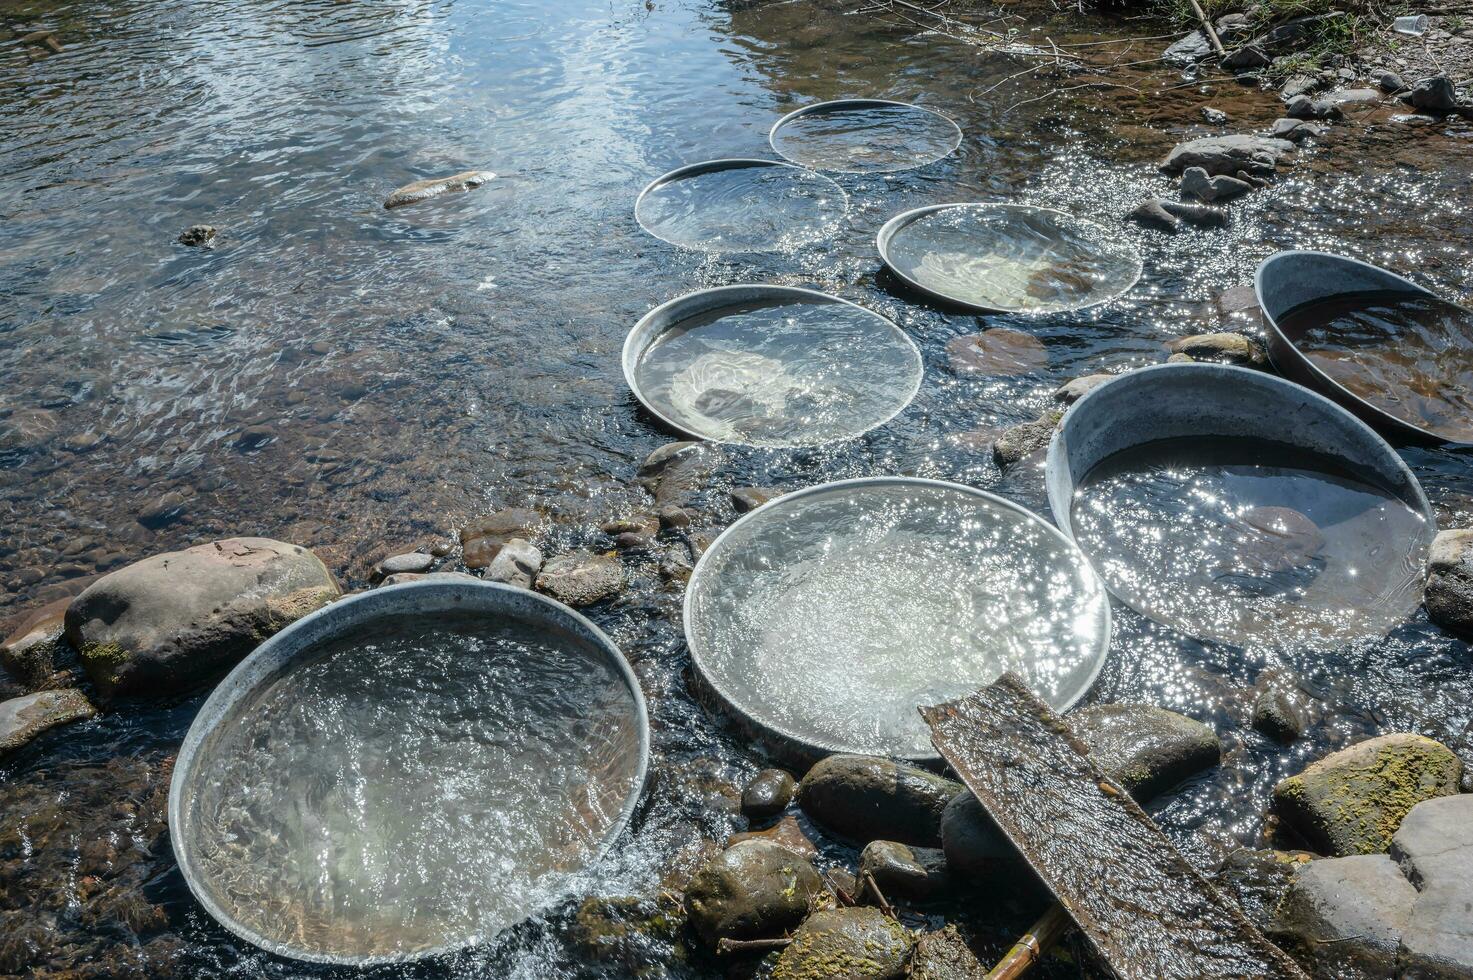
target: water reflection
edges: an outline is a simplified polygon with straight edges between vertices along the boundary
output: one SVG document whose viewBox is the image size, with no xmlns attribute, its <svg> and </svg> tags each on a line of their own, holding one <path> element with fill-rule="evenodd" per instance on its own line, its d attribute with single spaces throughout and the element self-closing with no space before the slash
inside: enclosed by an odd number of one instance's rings
<svg viewBox="0 0 1473 980">
<path fill-rule="evenodd" d="M 963 138 L 955 123 L 944 115 L 916 106 L 873 100 L 852 100 L 818 104 L 795 111 L 777 123 L 769 137 L 773 148 L 786 159 L 812 169 L 851 173 L 884 173 L 902 171 L 926 165 L 953 153 Z"/>
</svg>

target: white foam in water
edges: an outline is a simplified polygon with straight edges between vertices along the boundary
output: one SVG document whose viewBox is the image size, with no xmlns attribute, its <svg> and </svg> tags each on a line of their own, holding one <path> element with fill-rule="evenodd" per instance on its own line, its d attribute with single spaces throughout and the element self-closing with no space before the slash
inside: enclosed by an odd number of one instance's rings
<svg viewBox="0 0 1473 980">
<path fill-rule="evenodd" d="M 885 246 L 885 259 L 899 275 L 946 299 L 983 309 L 1020 312 L 1054 312 L 1081 308 L 1110 300 L 1130 289 L 1141 273 L 1141 259 L 1128 244 L 1099 226 L 1050 209 L 1016 205 L 960 204 L 931 211 L 899 224 Z"/>
<path fill-rule="evenodd" d="M 702 164 L 661 178 L 646 188 L 636 203 L 636 218 L 647 232 L 665 241 L 688 248 L 712 252 L 753 252 L 791 249 L 832 235 L 842 222 L 848 199 L 839 185 L 820 175 L 786 164 L 769 161 L 736 161 L 705 170 Z"/>
<path fill-rule="evenodd" d="M 279 675 L 237 706 L 202 751 L 190 791 L 187 825 L 195 840 L 199 875 L 215 901 L 261 938 L 324 957 L 391 958 L 486 940 L 544 906 L 597 852 L 635 785 L 640 747 L 633 694 L 606 659 L 576 638 L 517 625 L 441 616 L 414 625 L 372 624 Z"/>
<path fill-rule="evenodd" d="M 954 122 L 946 116 L 917 106 L 860 101 L 812 107 L 784 118 L 774 128 L 769 139 L 774 149 L 785 158 L 812 169 L 851 173 L 880 173 L 901 171 L 926 165 L 948 156 L 960 145 L 962 134 Z"/>
<path fill-rule="evenodd" d="M 1041 520 L 956 485 L 898 479 L 836 484 L 779 501 L 728 531 L 704 556 L 687 600 L 687 633 L 700 668 L 727 700 L 762 724 L 808 742 L 838 750 L 909 756 L 934 754 L 916 708 L 965 695 L 1011 669 L 1045 700 L 1062 710 L 1086 691 L 1103 657 L 1108 638 L 1108 608 L 1104 590 L 1079 553 Z"/>
<path fill-rule="evenodd" d="M 851 438 L 893 417 L 909 403 L 920 383 L 923 367 L 918 350 L 891 322 L 859 307 L 833 300 L 784 298 L 780 300 L 747 302 L 718 308 L 683 320 L 658 335 L 635 363 L 634 379 L 642 398 L 673 424 L 702 438 L 760 446 L 814 445 Z"/>
</svg>

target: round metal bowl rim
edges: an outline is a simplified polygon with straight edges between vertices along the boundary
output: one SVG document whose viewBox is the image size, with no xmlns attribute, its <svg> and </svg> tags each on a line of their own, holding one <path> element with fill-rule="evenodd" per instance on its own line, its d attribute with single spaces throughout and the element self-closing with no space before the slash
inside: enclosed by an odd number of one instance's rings
<svg viewBox="0 0 1473 980">
<path fill-rule="evenodd" d="M 892 421 L 912 403 L 924 380 L 924 360 L 920 348 L 910 336 L 888 317 L 846 299 L 816 290 L 799 287 L 764 284 L 732 284 L 689 292 L 660 304 L 643 315 L 628 332 L 622 351 L 622 366 L 626 383 L 639 402 L 664 425 L 680 434 L 699 441 L 764 449 L 808 448 L 814 445 L 824 445 L 850 441 Z M 766 293 L 772 296 L 800 297 L 845 305 L 859 310 L 887 324 L 895 334 L 906 343 L 914 356 L 915 378 L 907 397 L 893 412 L 864 429 L 849 436 L 819 444 L 761 444 L 725 439 L 717 439 L 676 423 L 659 410 L 644 394 L 635 377 L 635 371 L 639 358 L 648 345 L 636 349 L 635 341 L 649 320 L 678 308 L 698 297 L 714 296 L 724 293 L 741 293 L 749 295 L 754 292 Z"/>
<path fill-rule="evenodd" d="M 785 114 L 774 123 L 768 134 L 768 142 L 773 151 L 795 165 L 805 166 L 782 152 L 776 144 L 776 135 L 781 127 L 797 118 L 823 110 L 835 111 L 850 108 L 885 106 L 914 109 L 937 116 L 951 124 L 956 133 L 956 144 L 945 154 L 933 160 L 894 172 L 920 168 L 943 159 L 956 151 L 964 137 L 964 132 L 958 122 L 947 114 L 926 106 L 895 100 L 876 98 L 845 98 L 821 101 L 802 106 Z M 846 170 L 835 168 L 824 168 L 836 173 L 857 174 L 886 171 Z"/>
<path fill-rule="evenodd" d="M 1009 202 L 956 202 L 952 203 L 927 205 L 899 213 L 888 220 L 876 234 L 876 247 L 885 266 L 894 274 L 913 288 L 924 294 L 959 307 L 983 313 L 1017 315 L 1044 316 L 1087 309 L 1116 300 L 1132 289 L 1139 281 L 1143 273 L 1143 259 L 1133 247 L 1129 249 L 1134 260 L 1135 270 L 1126 285 L 1109 295 L 1080 305 L 1048 309 L 1021 307 L 1011 308 L 993 307 L 959 300 L 928 287 L 899 270 L 891 260 L 889 250 L 890 241 L 900 229 L 929 214 L 952 209 L 978 209 L 983 208 L 1050 212 L 1108 234 L 1108 230 L 1098 223 L 1057 208 Z"/>
<path fill-rule="evenodd" d="M 1325 258 L 1371 271 L 1398 281 L 1412 291 L 1450 304 L 1473 315 L 1473 311 L 1444 299 L 1436 293 L 1392 271 L 1362 260 L 1318 250 L 1293 249 L 1274 253 L 1259 264 L 1254 275 L 1254 292 L 1265 326 L 1271 337 L 1299 356 L 1302 365 L 1323 391 L 1337 392 L 1339 397 L 1357 405 L 1391 431 L 1413 436 L 1431 443 L 1461 444 L 1407 420 L 1391 414 L 1352 392 L 1323 372 L 1316 363 L 1301 351 L 1298 344 L 1287 337 L 1280 328 L 1275 317 L 1263 305 L 1263 284 L 1265 270 L 1277 261 L 1302 256 Z"/>
<path fill-rule="evenodd" d="M 714 159 L 680 166 L 650 181 L 640 192 L 635 199 L 633 211 L 636 222 L 642 230 L 656 239 L 679 248 L 715 254 L 738 253 L 752 250 L 734 249 L 708 249 L 672 242 L 656 234 L 639 217 L 640 205 L 649 194 L 665 184 L 682 177 L 723 170 L 760 166 L 781 167 L 795 170 L 827 183 L 839 194 L 842 203 L 841 214 L 847 214 L 849 205 L 849 195 L 836 181 L 819 172 L 786 160 L 775 160 L 760 158 L 733 157 Z"/>
<path fill-rule="evenodd" d="M 1076 547 L 1069 505 L 1072 501 L 1058 501 L 1054 492 L 1054 476 L 1066 463 L 1059 449 L 1069 419 L 1100 391 L 1125 379 L 1138 379 L 1142 376 L 1158 373 L 1206 372 L 1257 379 L 1307 396 L 1321 408 L 1337 413 L 1380 443 L 1413 492 L 1414 499 L 1410 502 L 1424 517 L 1431 532 L 1436 533 L 1436 516 L 1420 482 L 1398 452 L 1374 429 L 1343 406 L 1313 389 L 1275 375 L 1239 366 L 1209 363 L 1151 365 L 1124 372 L 1092 389 L 1074 403 L 1060 420 L 1050 440 L 1045 461 L 1045 485 L 1051 512 L 1059 529 Z M 1108 594 L 1116 595 L 1102 576 Z M 1132 608 L 1131 603 L 1120 602 Z M 1149 619 L 1155 619 L 1142 612 Z"/>
<path fill-rule="evenodd" d="M 964 493 L 1020 515 L 1036 523 L 1075 556 L 1076 566 L 1082 568 L 1095 584 L 1102 598 L 1103 620 L 1095 651 L 1096 663 L 1078 693 L 1056 711 L 1060 714 L 1067 712 L 1094 686 L 1107 658 L 1113 632 L 1113 616 L 1107 586 L 1082 550 L 1073 540 L 1045 518 L 1024 506 L 994 493 L 964 484 L 929 478 L 894 476 L 873 476 L 834 481 L 799 489 L 770 500 L 734 521 L 705 550 L 692 571 L 682 604 L 683 631 L 693 667 L 717 695 L 725 708 L 756 727 L 819 757 L 830 754 L 854 752 L 852 747 L 814 741 L 754 716 L 736 703 L 703 665 L 701 651 L 691 634 L 692 604 L 702 572 L 710 556 L 718 552 L 723 542 L 743 525 L 776 506 L 837 489 L 881 485 L 925 487 Z M 939 752 L 894 755 L 889 757 L 912 763 L 931 764 L 941 760 Z"/>
<path fill-rule="evenodd" d="M 623 653 L 603 631 L 577 611 L 539 593 L 493 582 L 420 581 L 382 587 L 335 601 L 294 622 L 261 643 L 217 684 L 194 717 L 175 759 L 168 800 L 168 821 L 174 857 L 190 891 L 214 920 L 239 937 L 272 954 L 306 962 L 341 965 L 368 966 L 411 962 L 460 950 L 488 941 L 490 937 L 482 937 L 408 954 L 346 956 L 303 949 L 265 937 L 240 922 L 216 903 L 206 888 L 197 884 L 198 874 L 182 841 L 184 780 L 192 768 L 199 745 L 212 726 L 242 693 L 231 683 L 238 675 L 292 642 L 293 635 L 352 606 L 374 604 L 386 596 L 418 591 L 458 601 L 485 598 L 499 594 L 546 607 L 554 618 L 564 617 L 607 656 L 632 694 L 639 745 L 633 788 L 589 864 L 601 860 L 626 828 L 641 798 L 647 778 L 651 740 L 646 703 L 639 682 Z M 349 629 L 373 617 L 363 614 L 343 625 Z M 494 612 L 489 608 L 461 607 L 467 612 Z M 300 653 L 301 649 L 287 653 L 287 658 Z"/>
</svg>

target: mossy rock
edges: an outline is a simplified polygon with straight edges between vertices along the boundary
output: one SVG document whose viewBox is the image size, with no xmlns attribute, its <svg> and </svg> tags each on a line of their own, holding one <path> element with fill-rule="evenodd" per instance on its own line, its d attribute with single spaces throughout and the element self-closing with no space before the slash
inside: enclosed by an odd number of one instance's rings
<svg viewBox="0 0 1473 980">
<path fill-rule="evenodd" d="M 1301 835 L 1312 849 L 1331 856 L 1384 853 L 1389 849 L 1392 838 L 1407 813 L 1421 801 L 1457 793 L 1463 764 L 1447 746 L 1420 735 L 1400 733 L 1377 737 L 1334 753 L 1308 766 L 1301 774 L 1281 780 L 1274 789 L 1274 808 L 1286 825 Z"/>
<path fill-rule="evenodd" d="M 701 869 L 692 879 L 685 894 L 685 908 L 696 934 L 713 949 L 722 938 L 741 940 L 780 936 L 800 923 L 825 889 L 817 872 L 809 862 L 784 847 L 766 840 L 748 840 L 732 845 Z"/>
<path fill-rule="evenodd" d="M 669 966 L 684 962 L 686 955 L 680 940 L 686 921 L 685 911 L 678 895 L 666 892 L 653 897 L 627 896 L 589 896 L 579 904 L 571 927 L 571 939 L 590 960 L 620 965 L 632 977 L 663 977 Z"/>
<path fill-rule="evenodd" d="M 914 942 L 912 934 L 897 922 L 874 907 L 853 907 L 816 912 L 803 923 L 777 961 L 771 980 L 898 980 L 905 976 L 909 955 Z"/>
</svg>

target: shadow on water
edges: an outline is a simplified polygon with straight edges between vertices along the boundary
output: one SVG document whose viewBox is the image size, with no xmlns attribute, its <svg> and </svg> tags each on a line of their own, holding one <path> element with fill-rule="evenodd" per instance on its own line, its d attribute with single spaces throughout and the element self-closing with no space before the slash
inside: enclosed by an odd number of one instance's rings
<svg viewBox="0 0 1473 980">
<path fill-rule="evenodd" d="M 235 533 L 262 533 L 311 546 L 349 582 L 385 551 L 441 534 L 490 507 L 536 501 L 558 515 L 557 547 L 593 542 L 597 522 L 643 506 L 632 476 L 638 461 L 664 440 L 624 389 L 618 354 L 629 326 L 655 304 L 697 288 L 746 281 L 813 286 L 889 316 L 920 344 L 927 372 L 916 401 L 889 424 L 847 444 L 789 451 L 734 450 L 705 503 L 727 519 L 726 489 L 750 484 L 792 488 L 845 477 L 899 474 L 962 480 L 1045 511 L 1036 460 L 1001 475 L 973 432 L 1035 418 L 1067 378 L 1165 360 L 1162 342 L 1216 324 L 1211 299 L 1280 247 L 1326 248 L 1406 271 L 1451 298 L 1473 270 L 1466 239 L 1473 156 L 1466 130 L 1420 131 L 1414 142 L 1389 124 L 1342 129 L 1274 186 L 1233 205 L 1234 227 L 1159 239 L 1119 221 L 1144 196 L 1168 189 L 1153 165 L 1174 141 L 1207 132 L 1197 108 L 1210 98 L 1246 129 L 1273 119 L 1272 100 L 1231 90 L 1048 95 L 1047 79 L 988 89 L 1022 67 L 1006 58 L 808 3 L 716 5 L 707 0 L 344 4 L 332 2 L 20 2 L 0 11 L 0 27 L 56 30 L 63 52 L 34 60 L 17 44 L 0 48 L 0 567 L 8 614 L 72 592 L 94 575 L 143 555 Z M 79 976 L 326 976 L 252 950 L 210 923 L 181 886 L 159 815 L 169 762 L 199 700 L 176 706 L 114 713 L 46 737 L 5 765 L 0 790 L 0 911 L 6 935 L 28 936 L 57 967 L 85 965 Z M 1380 730 L 1418 730 L 1468 750 L 1473 656 L 1418 615 L 1383 640 L 1324 655 L 1240 650 L 1192 641 L 1123 611 L 1094 699 L 1154 702 L 1215 723 L 1230 747 L 1225 765 L 1156 806 L 1157 819 L 1203 863 L 1258 835 L 1272 782 L 1327 750 Z M 715 259 L 676 250 L 642 233 L 631 212 L 640 187 L 678 165 L 723 156 L 767 156 L 771 122 L 800 103 L 843 95 L 913 100 L 951 114 L 965 131 L 959 152 L 921 171 L 838 177 L 852 204 L 837 236 L 787 252 Z M 877 274 L 874 232 L 900 210 L 967 199 L 1055 206 L 1117 228 L 1146 257 L 1143 281 L 1122 300 L 1082 313 L 977 317 L 925 303 Z M 760 764 L 730 727 L 705 713 L 687 691 L 677 589 L 637 562 L 628 594 L 594 615 L 633 661 L 651 702 L 656 774 L 630 844 L 588 889 L 604 895 L 647 893 L 738 825 L 730 789 Z M 581 953 L 571 904 L 488 950 L 381 976 L 627 976 L 626 961 Z M 1324 718 L 1292 749 L 1270 743 L 1247 727 L 1252 684 L 1264 668 L 1293 669 L 1325 702 Z M 1049 351 L 1046 369 L 1012 377 L 959 377 L 948 368 L 947 341 L 999 325 L 1035 334 Z M 1473 520 L 1466 451 L 1406 450 L 1444 525 Z M 381 203 L 400 184 L 472 168 L 500 174 L 483 189 L 392 213 Z M 1018 903 L 981 940 L 999 947 L 1032 910 Z M 187 248 L 174 238 L 198 222 L 220 228 L 214 248 Z M 1132 25 L 1056 21 L 1058 41 Z M 675 963 L 671 975 L 720 976 L 719 965 Z M 627 956 L 663 963 L 653 940 Z M 853 856 L 826 844 L 826 861 Z"/>
</svg>

